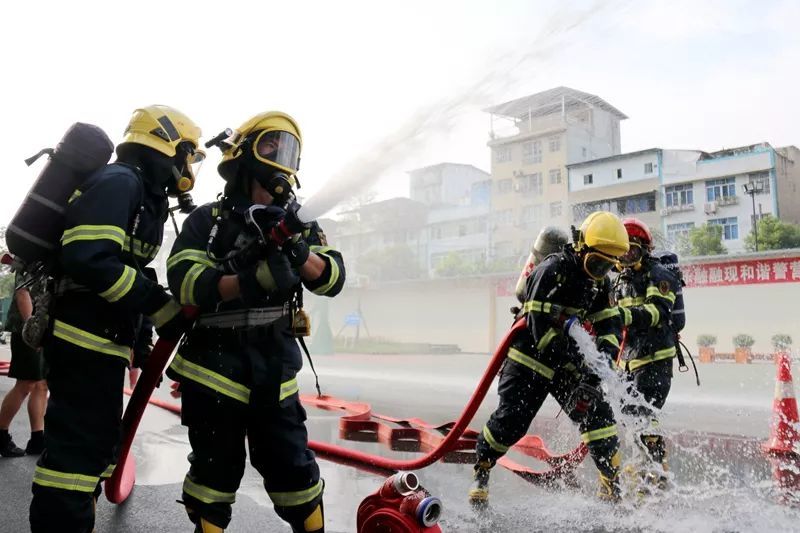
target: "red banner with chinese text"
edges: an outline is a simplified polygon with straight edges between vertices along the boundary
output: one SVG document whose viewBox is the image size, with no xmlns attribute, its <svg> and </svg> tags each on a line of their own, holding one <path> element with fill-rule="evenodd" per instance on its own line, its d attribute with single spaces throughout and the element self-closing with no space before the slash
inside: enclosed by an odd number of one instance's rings
<svg viewBox="0 0 800 533">
<path fill-rule="evenodd" d="M 800 282 L 800 257 L 757 259 L 737 261 L 688 265 L 683 265 L 682 269 L 686 283 L 688 287 L 706 287 L 735 285 Z"/>
</svg>

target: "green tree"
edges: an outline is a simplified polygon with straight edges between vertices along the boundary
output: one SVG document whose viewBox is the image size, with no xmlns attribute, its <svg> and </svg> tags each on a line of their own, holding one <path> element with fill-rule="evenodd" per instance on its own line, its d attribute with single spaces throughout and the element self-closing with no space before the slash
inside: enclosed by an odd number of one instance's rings
<svg viewBox="0 0 800 533">
<path fill-rule="evenodd" d="M 800 247 L 800 225 L 780 220 L 772 216 L 766 216 L 757 221 L 758 239 L 758 251 Z M 755 236 L 752 230 L 747 236 L 745 242 L 747 250 L 751 251 L 755 251 Z"/>
<path fill-rule="evenodd" d="M 693 256 L 701 256 L 726 254 L 727 250 L 722 243 L 722 226 L 718 225 L 712 225 L 707 223 L 691 229 L 687 239 L 679 242 L 679 251 L 686 255 Z"/>
<path fill-rule="evenodd" d="M 8 297 L 12 294 L 14 286 L 14 277 L 7 265 L 2 265 L 0 268 L 0 298 Z M 5 239 L 6 227 L 0 227 L 0 257 L 6 253 L 7 249 Z"/>
<path fill-rule="evenodd" d="M 440 277 L 451 277 L 473 275 L 483 271 L 484 265 L 475 261 L 465 261 L 463 257 L 456 252 L 450 252 L 444 257 L 435 269 L 435 274 Z"/>
</svg>

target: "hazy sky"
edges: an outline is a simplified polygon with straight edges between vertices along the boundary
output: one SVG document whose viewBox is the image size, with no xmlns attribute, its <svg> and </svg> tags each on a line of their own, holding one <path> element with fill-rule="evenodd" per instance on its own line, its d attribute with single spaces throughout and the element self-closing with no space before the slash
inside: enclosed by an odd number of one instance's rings
<svg viewBox="0 0 800 533">
<path fill-rule="evenodd" d="M 30 170 L 21 161 L 43 147 L 54 145 L 73 121 L 99 124 L 117 142 L 134 107 L 155 103 L 169 104 L 183 110 L 202 126 L 206 139 L 264 110 L 279 109 L 294 115 L 303 130 L 302 192 L 307 197 L 331 181 L 348 191 L 361 192 L 377 180 L 381 197 L 407 192 L 406 170 L 443 161 L 465 162 L 489 170 L 488 117 L 481 109 L 492 104 L 561 85 L 599 95 L 631 117 L 621 125 L 623 151 L 652 147 L 713 149 L 765 141 L 778 145 L 800 144 L 800 109 L 795 100 L 800 80 L 800 1 L 663 1 L 565 2 L 561 1 L 389 2 L 193 2 L 140 0 L 136 2 L 3 2 L 1 16 L 3 126 L 0 130 L 0 170 L 3 176 L 0 224 L 7 223 L 42 164 Z M 211 200 L 223 185 L 216 173 L 217 153 L 213 153 L 201 171 L 195 197 L 198 202 Z"/>
</svg>

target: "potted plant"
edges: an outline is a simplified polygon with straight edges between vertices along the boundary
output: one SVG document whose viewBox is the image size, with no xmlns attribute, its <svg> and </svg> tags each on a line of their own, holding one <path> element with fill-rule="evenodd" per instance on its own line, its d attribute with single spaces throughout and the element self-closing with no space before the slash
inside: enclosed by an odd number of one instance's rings
<svg viewBox="0 0 800 533">
<path fill-rule="evenodd" d="M 752 336 L 745 334 L 738 334 L 733 339 L 733 343 L 735 347 L 735 351 L 734 358 L 736 363 L 750 363 L 752 360 L 752 353 L 751 348 L 755 342 L 754 338 Z"/>
<path fill-rule="evenodd" d="M 715 350 L 714 346 L 718 340 L 715 336 L 707 334 L 700 334 L 697 339 L 697 343 L 699 347 L 699 354 L 700 362 L 705 363 L 710 363 L 714 362 L 715 356 Z"/>
<path fill-rule="evenodd" d="M 776 334 L 772 336 L 771 340 L 774 350 L 774 356 L 776 364 L 780 354 L 788 353 L 791 345 L 792 345 L 792 339 L 790 335 L 786 334 Z"/>
</svg>

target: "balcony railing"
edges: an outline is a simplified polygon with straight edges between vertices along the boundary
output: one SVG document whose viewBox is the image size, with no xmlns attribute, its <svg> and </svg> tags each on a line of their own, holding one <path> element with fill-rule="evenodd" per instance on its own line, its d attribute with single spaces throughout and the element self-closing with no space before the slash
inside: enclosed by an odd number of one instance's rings
<svg viewBox="0 0 800 533">
<path fill-rule="evenodd" d="M 671 214 L 679 212 L 694 211 L 696 206 L 693 204 L 679 204 L 665 207 L 660 210 L 660 216 L 668 216 Z"/>
</svg>

